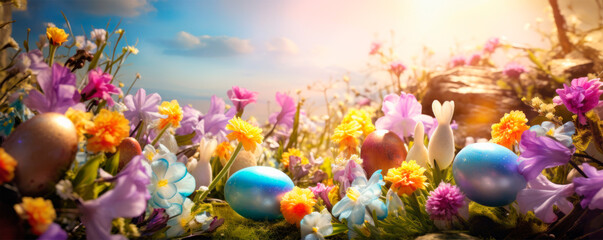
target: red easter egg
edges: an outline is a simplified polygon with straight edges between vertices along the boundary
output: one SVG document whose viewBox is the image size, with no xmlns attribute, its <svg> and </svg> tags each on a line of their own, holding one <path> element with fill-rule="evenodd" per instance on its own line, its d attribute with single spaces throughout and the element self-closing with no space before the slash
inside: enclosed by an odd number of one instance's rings
<svg viewBox="0 0 603 240">
<path fill-rule="evenodd" d="M 391 168 L 400 167 L 402 162 L 405 160 L 407 153 L 404 143 L 396 134 L 387 130 L 376 130 L 368 135 L 365 139 L 361 148 L 361 157 L 363 160 L 362 166 L 369 177 L 376 171 L 380 169 L 382 170 L 382 175 L 386 175 L 388 170 Z"/>
</svg>

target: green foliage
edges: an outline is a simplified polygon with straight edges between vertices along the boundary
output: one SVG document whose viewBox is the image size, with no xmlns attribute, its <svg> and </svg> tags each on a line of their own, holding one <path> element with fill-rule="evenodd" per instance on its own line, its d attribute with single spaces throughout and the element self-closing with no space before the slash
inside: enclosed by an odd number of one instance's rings
<svg viewBox="0 0 603 240">
<path fill-rule="evenodd" d="M 84 200 L 88 200 L 93 199 L 97 197 L 100 190 L 95 187 L 95 181 L 97 177 L 99 167 L 101 162 L 105 160 L 105 154 L 99 154 L 88 159 L 86 163 L 77 171 L 76 176 L 73 182 L 74 192 L 81 196 Z"/>
<path fill-rule="evenodd" d="M 520 214 L 512 204 L 505 207 L 489 207 L 478 204 L 472 201 L 469 205 L 470 216 L 469 221 L 470 229 L 470 234 L 474 236 L 478 236 L 482 238 L 490 238 L 501 239 L 505 238 L 516 239 L 523 239 L 535 236 L 537 233 L 545 231 L 547 225 L 543 223 L 532 214 L 532 213 L 525 215 Z"/>
<path fill-rule="evenodd" d="M 193 131 L 192 133 L 184 135 L 175 135 L 175 138 L 178 146 L 183 146 L 192 145 L 192 138 L 194 138 L 196 134 L 197 133 Z"/>
<path fill-rule="evenodd" d="M 114 175 L 116 174 L 119 166 L 120 152 L 118 151 L 106 161 L 103 167 L 104 170 L 109 173 L 109 174 Z"/>
<path fill-rule="evenodd" d="M 428 164 L 426 173 L 425 174 L 430 184 L 426 186 L 427 191 L 431 191 L 438 187 L 441 182 L 451 183 L 454 184 L 454 179 L 452 173 L 452 166 L 447 167 L 449 168 L 444 169 L 440 169 L 436 161 L 434 161 L 434 166 L 433 168 Z"/>
<path fill-rule="evenodd" d="M 294 121 L 292 132 L 289 138 L 289 140 L 287 146 L 286 145 L 285 149 L 289 149 L 293 147 L 293 148 L 297 147 L 297 143 L 299 124 L 299 120 L 301 107 L 303 104 L 303 102 L 299 101 L 301 102 L 298 102 L 296 111 Z"/>
</svg>

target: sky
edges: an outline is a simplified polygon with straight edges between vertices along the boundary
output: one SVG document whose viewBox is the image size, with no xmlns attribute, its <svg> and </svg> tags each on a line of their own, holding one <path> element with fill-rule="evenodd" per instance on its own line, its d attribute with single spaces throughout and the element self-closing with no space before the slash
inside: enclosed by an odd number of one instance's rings
<svg viewBox="0 0 603 240">
<path fill-rule="evenodd" d="M 95 28 L 105 28 L 108 22 L 111 31 L 120 20 L 129 46 L 136 44 L 140 54 L 131 56 L 117 78 L 128 86 L 139 72 L 142 77 L 133 88 L 143 87 L 149 92 L 158 92 L 164 100 L 176 99 L 185 104 L 191 104 L 203 112 L 208 109 L 208 99 L 214 94 L 228 101 L 226 91 L 235 85 L 259 92 L 258 103 L 249 106 L 248 111 L 262 119 L 277 109 L 274 103 L 275 91 L 294 93 L 296 89 L 305 89 L 308 84 L 348 75 L 353 85 L 361 85 L 371 79 L 384 77 L 378 74 L 371 74 L 366 64 L 372 60 L 368 54 L 372 42 L 394 43 L 398 59 L 411 67 L 414 57 L 419 55 L 423 46 L 429 46 L 435 53 L 430 66 L 444 65 L 451 55 L 459 53 L 466 54 L 476 51 L 487 39 L 494 37 L 529 46 L 545 46 L 546 44 L 536 32 L 525 27 L 543 18 L 545 27 L 549 18 L 547 0 L 453 0 L 400 0 L 368 1 L 346 0 L 323 1 L 319 0 L 295 1 L 258 0 L 254 1 L 236 0 L 215 1 L 169 0 L 46 0 L 29 0 L 26 10 L 13 12 L 13 36 L 20 43 L 26 38 L 26 28 L 31 28 L 30 42 L 35 42 L 38 35 L 45 33 L 45 24 L 51 22 L 60 27 L 66 27 L 61 11 L 67 16 L 76 35 L 88 35 Z M 596 13 L 592 13 L 594 1 L 574 1 L 574 9 L 582 22 L 596 22 Z M 564 8 L 570 1 L 559 1 Z M 305 91 L 310 100 L 314 93 Z"/>
</svg>

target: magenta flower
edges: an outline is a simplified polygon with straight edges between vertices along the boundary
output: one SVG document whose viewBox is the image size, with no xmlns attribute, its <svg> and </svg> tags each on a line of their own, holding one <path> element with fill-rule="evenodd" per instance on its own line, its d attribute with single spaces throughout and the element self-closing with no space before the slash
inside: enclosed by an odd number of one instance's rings
<svg viewBox="0 0 603 240">
<path fill-rule="evenodd" d="M 570 149 L 561 143 L 552 138 L 545 136 L 539 137 L 537 132 L 530 131 L 524 131 L 521 137 L 519 149 L 521 153 L 518 159 L 519 163 L 519 171 L 525 178 L 528 181 L 535 179 L 544 169 L 567 164 L 570 160 L 574 150 Z"/>
<path fill-rule="evenodd" d="M 318 183 L 317 186 L 313 187 L 309 187 L 309 188 L 317 199 L 322 199 L 328 209 L 332 209 L 332 205 L 328 197 L 329 192 L 334 188 L 334 185 L 328 186 L 325 185 L 321 183 Z"/>
<path fill-rule="evenodd" d="M 37 77 L 38 83 L 42 89 L 43 93 L 37 90 L 30 91 L 24 102 L 27 107 L 31 109 L 36 110 L 40 113 L 53 112 L 64 114 L 69 107 L 80 110 L 85 110 L 85 106 L 79 102 L 80 100 L 80 95 L 75 85 L 76 83 L 76 76 L 67 68 L 55 63 L 51 70 L 41 71 Z"/>
<path fill-rule="evenodd" d="M 68 238 L 68 237 L 67 233 L 63 230 L 59 224 L 55 223 L 51 223 L 51 224 L 43 234 L 39 236 L 38 240 L 64 240 Z"/>
<path fill-rule="evenodd" d="M 555 104 L 559 105 L 563 104 L 571 112 L 577 115 L 579 121 L 582 125 L 586 125 L 586 118 L 584 114 L 600 104 L 599 97 L 603 94 L 603 90 L 600 89 L 603 84 L 598 78 L 590 80 L 586 77 L 573 79 L 570 86 L 564 85 L 564 89 L 557 89 L 556 91 L 559 96 L 557 96 L 552 100 Z"/>
<path fill-rule="evenodd" d="M 503 74 L 512 79 L 519 79 L 520 75 L 525 72 L 526 72 L 526 70 L 524 66 L 518 63 L 512 62 L 511 62 L 504 66 Z"/>
<path fill-rule="evenodd" d="M 242 112 L 246 105 L 253 103 L 255 103 L 257 99 L 258 92 L 250 91 L 244 88 L 239 87 L 237 86 L 233 86 L 232 89 L 227 91 L 227 94 L 229 98 L 235 107 L 237 111 L 238 112 Z"/>
<path fill-rule="evenodd" d="M 587 205 L 589 209 L 603 209 L 603 170 L 598 170 L 594 167 L 586 163 L 582 163 L 583 171 L 588 178 L 580 177 L 576 177 L 573 181 L 575 188 L 576 193 L 582 196 L 581 204 L 582 208 L 586 208 Z"/>
<path fill-rule="evenodd" d="M 471 57 L 467 60 L 467 64 L 473 66 L 477 66 L 479 63 L 481 59 L 481 54 L 477 53 L 475 53 L 470 56 Z"/>
<path fill-rule="evenodd" d="M 520 211 L 524 214 L 531 210 L 534 211 L 534 215 L 546 223 L 551 223 L 557 220 L 557 216 L 553 211 L 553 205 L 556 205 L 563 213 L 568 214 L 573 208 L 573 204 L 566 198 L 574 194 L 574 184 L 561 185 L 550 182 L 544 175 L 540 174 L 538 177 L 528 182 L 528 188 L 521 190 L 517 196 L 517 200 Z"/>
<path fill-rule="evenodd" d="M 405 71 L 406 67 L 405 65 L 404 65 L 400 62 L 394 62 L 390 64 L 390 68 L 389 71 L 393 74 L 398 77 Z"/>
<path fill-rule="evenodd" d="M 352 184 L 354 180 L 358 177 L 362 177 L 366 178 L 366 174 L 363 168 L 352 159 L 349 159 L 344 169 L 335 172 L 333 178 L 333 179 L 341 184 L 340 191 L 340 196 L 344 196 L 347 190 Z"/>
<path fill-rule="evenodd" d="M 371 45 L 371 49 L 369 53 L 369 55 L 374 55 L 378 53 L 379 53 L 379 52 L 381 48 L 382 44 L 377 42 L 373 42 Z"/>
<path fill-rule="evenodd" d="M 387 95 L 384 99 L 382 110 L 384 112 L 384 116 L 379 118 L 375 123 L 376 129 L 385 129 L 394 132 L 402 139 L 414 135 L 414 129 L 418 121 L 422 121 L 426 125 L 433 126 L 434 119 L 427 115 L 421 114 L 422 108 L 421 104 L 416 99 L 414 95 L 402 92 L 400 96 L 393 94 Z"/>
<path fill-rule="evenodd" d="M 466 65 L 466 60 L 464 56 L 460 55 L 457 55 L 452 58 L 450 63 L 453 68 L 455 67 L 462 66 Z"/>
<path fill-rule="evenodd" d="M 203 132 L 206 134 L 210 134 L 216 137 L 218 142 L 227 141 L 226 136 L 227 132 L 226 127 L 228 121 L 234 117 L 236 113 L 236 109 L 234 108 L 229 109 L 226 113 L 224 113 L 225 107 L 225 102 L 221 99 L 215 96 L 211 97 L 210 107 L 208 111 L 201 119 L 199 123 L 199 130 L 203 125 Z"/>
<path fill-rule="evenodd" d="M 138 122 L 143 121 L 149 123 L 154 120 L 162 116 L 158 112 L 158 105 L 161 101 L 161 96 L 156 93 L 151 94 L 147 96 L 146 91 L 141 87 L 137 92 L 135 96 L 127 95 L 124 99 L 124 103 L 128 109 L 123 112 L 125 118 L 129 120 L 133 124 L 138 124 Z"/>
<path fill-rule="evenodd" d="M 451 220 L 459 213 L 459 209 L 466 205 L 465 198 L 464 194 L 460 190 L 459 188 L 448 183 L 441 182 L 435 190 L 430 192 L 430 195 L 427 200 L 425 206 L 427 212 L 432 220 Z"/>
<path fill-rule="evenodd" d="M 269 122 L 274 125 L 280 125 L 284 126 L 287 130 L 292 128 L 296 111 L 296 107 L 295 100 L 291 97 L 284 93 L 276 92 L 276 100 L 281 107 L 281 111 L 273 113 L 269 116 Z"/>
<path fill-rule="evenodd" d="M 96 98 L 102 99 L 106 101 L 109 107 L 115 105 L 111 95 L 112 94 L 120 94 L 122 93 L 121 89 L 111 84 L 112 75 L 108 73 L 103 72 L 99 66 L 96 70 L 91 70 L 88 74 L 88 85 L 82 90 L 82 94 L 85 100 Z"/>
<path fill-rule="evenodd" d="M 499 38 L 493 37 L 494 38 L 490 38 L 486 43 L 483 50 L 484 53 L 492 54 L 500 44 Z"/>
</svg>

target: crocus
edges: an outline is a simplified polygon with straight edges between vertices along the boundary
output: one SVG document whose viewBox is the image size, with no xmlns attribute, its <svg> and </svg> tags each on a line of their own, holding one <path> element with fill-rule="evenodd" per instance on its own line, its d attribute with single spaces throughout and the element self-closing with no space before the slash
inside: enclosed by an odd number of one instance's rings
<svg viewBox="0 0 603 240">
<path fill-rule="evenodd" d="M 425 206 L 427 212 L 432 220 L 452 220 L 454 216 L 458 216 L 459 209 L 468 204 L 464 201 L 465 197 L 459 188 L 448 183 L 441 182 L 435 190 L 430 192 L 430 195 L 427 200 Z"/>
<path fill-rule="evenodd" d="M 553 205 L 556 205 L 560 210 L 566 214 L 569 214 L 573 208 L 573 204 L 566 198 L 574 194 L 574 184 L 561 185 L 550 182 L 544 175 L 540 174 L 534 179 L 528 182 L 528 188 L 521 190 L 517 196 L 517 200 L 520 211 L 524 214 L 531 210 L 533 210 L 536 217 L 537 217 L 546 223 L 551 223 L 557 220 L 557 216 L 553 211 Z"/>
<path fill-rule="evenodd" d="M 85 100 L 93 98 L 97 98 L 105 100 L 109 106 L 113 106 L 114 102 L 111 95 L 114 94 L 120 94 L 123 92 L 119 88 L 111 84 L 112 76 L 111 74 L 103 72 L 100 67 L 99 67 L 94 70 L 91 70 L 88 74 L 88 84 L 82 91 L 82 95 L 84 96 Z"/>
<path fill-rule="evenodd" d="M 582 165 L 584 172 L 588 178 L 580 177 L 576 177 L 573 181 L 575 188 L 576 193 L 581 196 L 583 196 L 581 203 L 582 208 L 586 208 L 588 206 L 589 209 L 603 209 L 603 170 L 598 170 L 594 167 L 584 162 Z"/>
<path fill-rule="evenodd" d="M 316 212 L 313 212 L 307 215 L 301 220 L 300 229 L 302 239 L 307 240 L 312 240 L 317 239 L 324 240 L 326 235 L 327 236 L 333 233 L 333 228 L 331 222 L 331 214 L 324 208 L 320 213 Z"/>
<path fill-rule="evenodd" d="M 152 121 L 161 117 L 161 116 L 158 112 L 158 105 L 161 101 L 161 97 L 159 94 L 155 93 L 147 95 L 145 89 L 140 88 L 134 96 L 128 94 L 124 99 L 124 103 L 129 110 L 123 112 L 124 116 L 134 125 L 133 127 L 141 121 L 146 121 L 144 122 L 149 123 Z"/>
<path fill-rule="evenodd" d="M 223 142 L 227 140 L 226 137 L 227 133 L 226 126 L 229 120 L 233 118 L 236 113 L 236 109 L 232 108 L 225 113 L 224 114 L 225 105 L 224 101 L 216 96 L 212 96 L 210 102 L 210 107 L 208 111 L 201 119 L 200 125 L 202 122 L 205 134 L 209 134 L 215 137 L 218 142 Z"/>
<path fill-rule="evenodd" d="M 390 64 L 390 68 L 389 71 L 394 75 L 397 77 L 401 77 L 400 76 L 404 71 L 406 68 L 406 66 L 400 62 L 394 62 Z"/>
<path fill-rule="evenodd" d="M 577 115 L 579 121 L 582 125 L 586 125 L 586 118 L 584 114 L 594 108 L 600 103 L 599 99 L 603 91 L 600 89 L 603 84 L 598 78 L 590 80 L 586 77 L 573 79 L 570 86 L 564 84 L 564 89 L 557 89 L 556 91 L 559 96 L 557 96 L 552 100 L 555 104 L 559 105 L 563 104 L 571 112 Z"/>
<path fill-rule="evenodd" d="M 276 92 L 276 100 L 281 107 L 281 111 L 273 113 L 269 116 L 269 122 L 274 125 L 284 125 L 287 129 L 291 129 L 293 126 L 294 119 L 296 111 L 296 106 L 295 102 L 293 98 L 284 93 Z"/>
<path fill-rule="evenodd" d="M 378 218 L 383 220 L 388 214 L 386 205 L 380 200 L 381 192 L 381 186 L 385 185 L 381 174 L 381 170 L 376 170 L 368 181 L 367 181 L 366 177 L 359 177 L 353 182 L 351 187 L 347 190 L 344 198 L 333 206 L 332 212 L 334 216 L 339 218 L 339 220 L 347 219 L 348 225 L 350 229 L 355 225 L 359 225 L 367 221 L 372 224 L 374 220 L 371 216 L 373 211 L 375 211 Z"/>
<path fill-rule="evenodd" d="M 51 70 L 40 72 L 37 79 L 43 93 L 37 90 L 30 91 L 24 102 L 27 107 L 31 109 L 36 110 L 40 113 L 55 112 L 63 114 L 71 107 L 78 110 L 85 110 L 85 106 L 79 102 L 80 100 L 80 96 L 75 85 L 76 83 L 76 76 L 67 68 L 55 63 Z"/>
<path fill-rule="evenodd" d="M 244 88 L 236 86 L 233 86 L 232 89 L 227 91 L 227 94 L 229 98 L 235 107 L 237 111 L 238 112 L 242 112 L 246 105 L 253 103 L 255 103 L 257 99 L 258 92 L 250 91 Z"/>
<path fill-rule="evenodd" d="M 334 185 L 328 186 L 325 185 L 321 183 L 319 183 L 314 187 L 309 187 L 309 188 L 317 199 L 320 198 L 327 207 L 328 209 L 332 209 L 332 205 L 329 200 L 328 195 L 330 191 L 334 188 Z"/>
<path fill-rule="evenodd" d="M 426 124 L 433 123 L 433 118 L 427 115 L 421 114 L 422 108 L 421 103 L 418 102 L 414 95 L 402 92 L 399 96 L 395 94 L 387 95 L 384 99 L 382 109 L 384 116 L 379 118 L 375 123 L 376 129 L 385 129 L 395 133 L 402 139 L 413 135 L 413 131 L 418 121 L 421 121 Z"/>
<path fill-rule="evenodd" d="M 520 75 L 525 72 L 526 72 L 526 70 L 524 66 L 518 63 L 512 62 L 511 62 L 504 66 L 503 74 L 512 79 L 519 79 Z"/>
<path fill-rule="evenodd" d="M 561 143 L 567 147 L 571 147 L 573 142 L 572 137 L 575 133 L 575 127 L 573 122 L 567 122 L 559 127 L 555 127 L 555 123 L 548 121 L 543 121 L 540 125 L 536 125 L 532 126 L 529 130 L 537 133 L 539 137 L 547 135 L 551 136 Z"/>
<path fill-rule="evenodd" d="M 366 174 L 363 168 L 353 160 L 349 160 L 343 170 L 335 171 L 333 179 L 341 184 L 340 191 L 343 196 L 347 190 L 352 184 L 352 183 L 356 178 L 361 177 L 366 178 Z"/>
<path fill-rule="evenodd" d="M 543 169 L 562 165 L 566 164 L 570 161 L 573 151 L 554 139 L 546 136 L 539 137 L 536 132 L 529 131 L 525 131 L 522 135 L 520 143 L 520 149 L 521 153 L 518 159 L 519 163 L 519 172 L 525 177 L 528 182 L 534 179 L 540 174 Z"/>
</svg>

